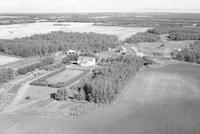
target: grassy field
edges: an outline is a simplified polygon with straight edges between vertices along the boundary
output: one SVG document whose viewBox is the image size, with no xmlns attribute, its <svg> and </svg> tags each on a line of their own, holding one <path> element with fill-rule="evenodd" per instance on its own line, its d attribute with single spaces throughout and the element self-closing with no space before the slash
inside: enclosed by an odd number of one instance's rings
<svg viewBox="0 0 200 134">
<path fill-rule="evenodd" d="M 66 70 L 49 78 L 46 80 L 49 81 L 51 83 L 55 83 L 63 81 L 63 82 L 68 81 L 74 77 L 82 73 L 82 71 L 76 70 L 70 70 L 66 69 Z"/>
<path fill-rule="evenodd" d="M 0 55 L 0 66 L 10 63 L 11 63 L 21 60 L 20 58 L 10 57 L 11 56 Z"/>
<path fill-rule="evenodd" d="M 3 65 L 4 64 L 1 65 L 0 63 L 0 68 L 11 68 L 15 70 L 17 70 L 22 67 L 27 65 L 32 64 L 36 62 L 38 62 L 38 58 L 29 58 L 25 59 L 22 59 L 13 61 L 8 63 L 7 61 L 7 63 Z M 8 58 L 6 57 L 4 56 L 4 58 Z M 1 55 L 0 57 L 1 59 Z"/>
<path fill-rule="evenodd" d="M 166 42 L 157 42 L 149 43 L 151 42 L 144 43 L 140 43 L 136 44 L 136 47 L 146 55 L 153 56 L 157 56 L 170 57 L 170 52 L 175 49 L 183 48 L 187 47 L 195 41 L 168 41 Z"/>
<path fill-rule="evenodd" d="M 21 104 L 25 103 L 39 99 L 43 98 L 44 97 L 49 96 L 50 98 L 50 94 L 55 92 L 58 90 L 55 88 L 47 87 L 31 86 L 26 90 L 28 91 L 24 94 L 23 98 L 24 98 L 21 102 Z M 29 96 L 30 96 L 31 99 L 27 100 L 26 101 L 25 97 Z"/>
</svg>

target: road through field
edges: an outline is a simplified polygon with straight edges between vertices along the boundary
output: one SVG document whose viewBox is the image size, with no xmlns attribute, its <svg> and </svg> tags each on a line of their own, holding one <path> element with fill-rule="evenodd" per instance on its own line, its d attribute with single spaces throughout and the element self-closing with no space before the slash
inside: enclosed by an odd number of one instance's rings
<svg viewBox="0 0 200 134">
<path fill-rule="evenodd" d="M 200 134 L 200 83 L 199 81 L 200 77 L 200 66 L 196 65 L 180 64 L 172 64 L 159 68 L 147 69 L 140 73 L 137 78 L 129 82 L 125 87 L 122 93 L 118 97 L 114 103 L 100 108 L 82 117 L 68 118 L 43 117 L 26 115 L 14 115 L 0 114 L 0 121 L 12 121 L 14 125 L 10 125 L 4 132 L 4 134 L 56 134 L 129 134 Z"/>
</svg>

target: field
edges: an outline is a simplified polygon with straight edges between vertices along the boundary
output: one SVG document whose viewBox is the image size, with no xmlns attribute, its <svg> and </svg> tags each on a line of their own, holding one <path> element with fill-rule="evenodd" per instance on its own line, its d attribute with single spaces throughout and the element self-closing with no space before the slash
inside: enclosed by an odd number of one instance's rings
<svg viewBox="0 0 200 134">
<path fill-rule="evenodd" d="M 64 71 L 51 77 L 47 79 L 48 82 L 53 83 L 57 83 L 63 81 L 64 82 L 68 81 L 74 77 L 81 74 L 82 72 L 83 71 L 75 70 L 68 70 L 68 69 Z"/>
<path fill-rule="evenodd" d="M 175 41 L 168 40 L 166 37 L 168 35 L 161 35 L 161 40 L 157 42 L 147 42 L 132 44 L 126 44 L 127 47 L 129 47 L 133 46 L 137 48 L 139 52 L 143 52 L 144 54 L 145 55 L 150 56 L 161 57 L 170 58 L 171 56 L 170 54 L 172 50 L 178 49 L 181 48 L 189 47 L 190 44 L 194 43 L 194 40 Z"/>
<path fill-rule="evenodd" d="M 199 65 L 179 64 L 172 64 L 159 68 L 150 68 L 143 71 L 134 79 L 129 82 L 125 87 L 122 92 L 111 105 L 101 107 L 79 118 L 57 118 L 37 116 L 24 116 L 25 115 L 52 115 L 56 116 L 60 111 L 61 115 L 67 116 L 71 114 L 76 116 L 79 110 L 80 103 L 73 103 L 68 101 L 64 102 L 59 102 L 48 100 L 42 100 L 29 106 L 18 109 L 18 113 L 23 113 L 23 117 L 19 115 L 0 116 L 1 121 L 11 121 L 15 118 L 14 122 L 16 125 L 7 129 L 6 134 L 13 133 L 19 134 L 32 132 L 36 134 L 48 132 L 56 132 L 62 134 L 68 133 L 79 134 L 79 133 L 86 134 L 98 133 L 109 134 L 120 134 L 124 133 L 129 134 L 135 133 L 136 134 L 146 134 L 144 133 L 153 134 L 157 133 L 160 134 L 181 134 L 185 133 L 192 134 L 199 134 L 200 130 L 199 126 L 200 122 L 200 118 L 199 114 L 200 110 L 200 85 L 199 81 L 200 77 L 200 72 Z M 86 106 L 85 108 L 89 108 L 86 104 L 81 104 Z"/>
<path fill-rule="evenodd" d="M 0 25 L 0 30 L 1 28 L 0 35 L 0 39 L 10 39 L 23 37 L 30 36 L 34 34 L 41 34 L 48 33 L 54 31 L 76 32 L 94 32 L 104 34 L 113 34 L 117 36 L 122 40 L 138 32 L 143 32 L 147 30 L 147 28 L 133 27 L 134 28 L 128 27 L 122 27 L 114 26 L 116 27 L 108 26 L 94 26 L 93 23 L 75 23 L 77 22 L 66 23 L 44 22 L 40 23 L 36 23 L 22 24 L 4 25 Z M 60 26 L 53 26 L 56 24 L 64 24 Z M 45 26 L 45 30 L 44 28 Z"/>
<path fill-rule="evenodd" d="M 13 57 L 8 56 L 0 55 L 0 66 L 10 63 L 15 62 L 21 60 L 21 59 Z"/>
<path fill-rule="evenodd" d="M 2 65 L 0 65 L 0 68 L 11 68 L 15 70 L 17 70 L 22 67 L 27 65 L 32 64 L 36 62 L 38 62 L 38 58 L 32 58 L 22 59 L 10 57 L 17 60 L 8 63 L 7 58 L 8 58 L 9 61 L 9 57 L 6 57 L 4 55 L 4 59 L 6 59 L 6 64 Z M 1 58 L 1 55 L 0 57 Z M 1 59 L 0 60 L 1 62 Z"/>
<path fill-rule="evenodd" d="M 23 96 L 23 100 L 21 100 L 20 104 L 21 102 L 21 104 L 36 100 L 46 97 L 47 97 L 49 96 L 50 98 L 50 94 L 56 92 L 57 90 L 56 88 L 46 87 L 30 86 L 28 86 L 30 87 L 26 89 L 26 92 Z M 24 98 L 26 97 L 29 96 L 30 98 L 31 99 L 27 100 Z"/>
</svg>

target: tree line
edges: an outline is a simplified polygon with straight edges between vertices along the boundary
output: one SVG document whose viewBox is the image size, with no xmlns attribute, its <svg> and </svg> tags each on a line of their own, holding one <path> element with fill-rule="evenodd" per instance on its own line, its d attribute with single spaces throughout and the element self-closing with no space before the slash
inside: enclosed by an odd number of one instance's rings
<svg viewBox="0 0 200 134">
<path fill-rule="evenodd" d="M 57 32 L 53 32 L 46 34 L 40 34 L 34 35 L 30 37 L 20 38 L 11 39 L 11 40 L 0 39 L 0 52 L 6 53 L 7 54 L 25 57 L 36 56 L 48 55 L 55 52 L 61 51 L 65 51 L 71 49 L 81 50 L 86 51 L 97 52 L 107 50 L 108 47 L 114 48 L 115 47 L 122 43 L 119 41 L 117 36 L 111 35 L 92 33 L 82 33 L 74 32 L 76 33 L 70 32 L 68 33 L 59 31 Z"/>
<path fill-rule="evenodd" d="M 165 34 L 169 34 L 168 38 L 171 40 L 200 40 L 200 27 L 155 27 L 157 28 L 149 29 L 148 32 L 156 35 Z"/>
</svg>

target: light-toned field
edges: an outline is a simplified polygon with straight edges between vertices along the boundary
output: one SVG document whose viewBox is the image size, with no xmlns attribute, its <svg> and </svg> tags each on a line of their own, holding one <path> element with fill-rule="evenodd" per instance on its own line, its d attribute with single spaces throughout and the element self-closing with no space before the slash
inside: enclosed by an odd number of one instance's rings
<svg viewBox="0 0 200 134">
<path fill-rule="evenodd" d="M 149 43 L 151 42 L 142 43 L 134 44 L 134 46 L 135 46 L 140 50 L 138 51 L 142 51 L 145 55 L 154 56 L 160 55 L 164 57 L 170 57 L 170 53 L 171 51 L 176 49 L 183 48 L 187 47 L 195 41 L 170 41 L 164 42 L 160 41 L 162 42 L 155 42 Z"/>
<path fill-rule="evenodd" d="M 76 70 L 72 70 L 66 69 L 66 70 L 49 78 L 46 80 L 49 81 L 51 83 L 65 82 L 68 81 L 74 77 L 82 73 L 82 71 Z"/>
<path fill-rule="evenodd" d="M 23 115 L 0 115 L 0 119 L 2 122 L 7 121 L 13 121 L 15 125 L 10 126 L 9 128 L 5 129 L 4 134 L 9 134 L 13 133 L 18 134 L 26 134 L 30 133 L 39 134 L 43 133 L 50 134 L 64 134 L 68 133 L 73 134 L 115 134 L 166 134 L 200 134 L 200 129 L 199 125 L 200 123 L 200 85 L 199 81 L 200 77 L 200 65 L 178 64 L 172 64 L 159 68 L 147 69 L 142 72 L 134 79 L 127 84 L 122 92 L 111 105 L 105 106 L 81 117 L 73 118 L 59 118 Z"/>
<path fill-rule="evenodd" d="M 0 65 L 0 68 L 11 68 L 15 70 L 17 70 L 22 67 L 27 65 L 32 64 L 39 61 L 39 59 L 37 58 L 29 58 L 23 59 L 15 58 L 13 59 L 18 59 L 12 62 L 6 63 L 8 64 Z M 7 57 L 5 57 L 5 60 L 7 60 Z M 12 56 L 11 58 L 13 58 Z"/>
<path fill-rule="evenodd" d="M 122 40 L 138 32 L 143 32 L 147 30 L 147 28 L 142 28 L 124 27 L 120 27 L 114 26 L 116 27 L 106 26 L 94 26 L 93 23 L 80 23 L 76 22 L 70 23 L 60 23 L 46 22 L 42 22 L 40 23 L 21 24 L 5 25 L 1 25 L 0 28 L 0 38 L 3 39 L 8 39 L 19 38 L 33 35 L 34 34 L 41 34 L 48 33 L 54 31 L 76 32 L 94 32 L 104 34 L 113 34 L 117 36 Z M 54 26 L 54 24 L 64 24 L 61 26 Z"/>
<path fill-rule="evenodd" d="M 10 63 L 15 62 L 20 60 L 22 59 L 8 56 L 0 55 L 0 66 Z"/>
<path fill-rule="evenodd" d="M 35 86 L 29 86 L 28 90 L 27 88 L 26 91 L 26 92 L 23 96 L 23 100 L 21 100 L 20 104 L 26 103 L 28 102 L 37 100 L 47 96 L 51 97 L 50 96 L 50 94 L 55 92 L 59 89 L 49 87 Z M 25 99 L 25 97 L 29 96 L 32 98 L 28 100 Z"/>
</svg>

